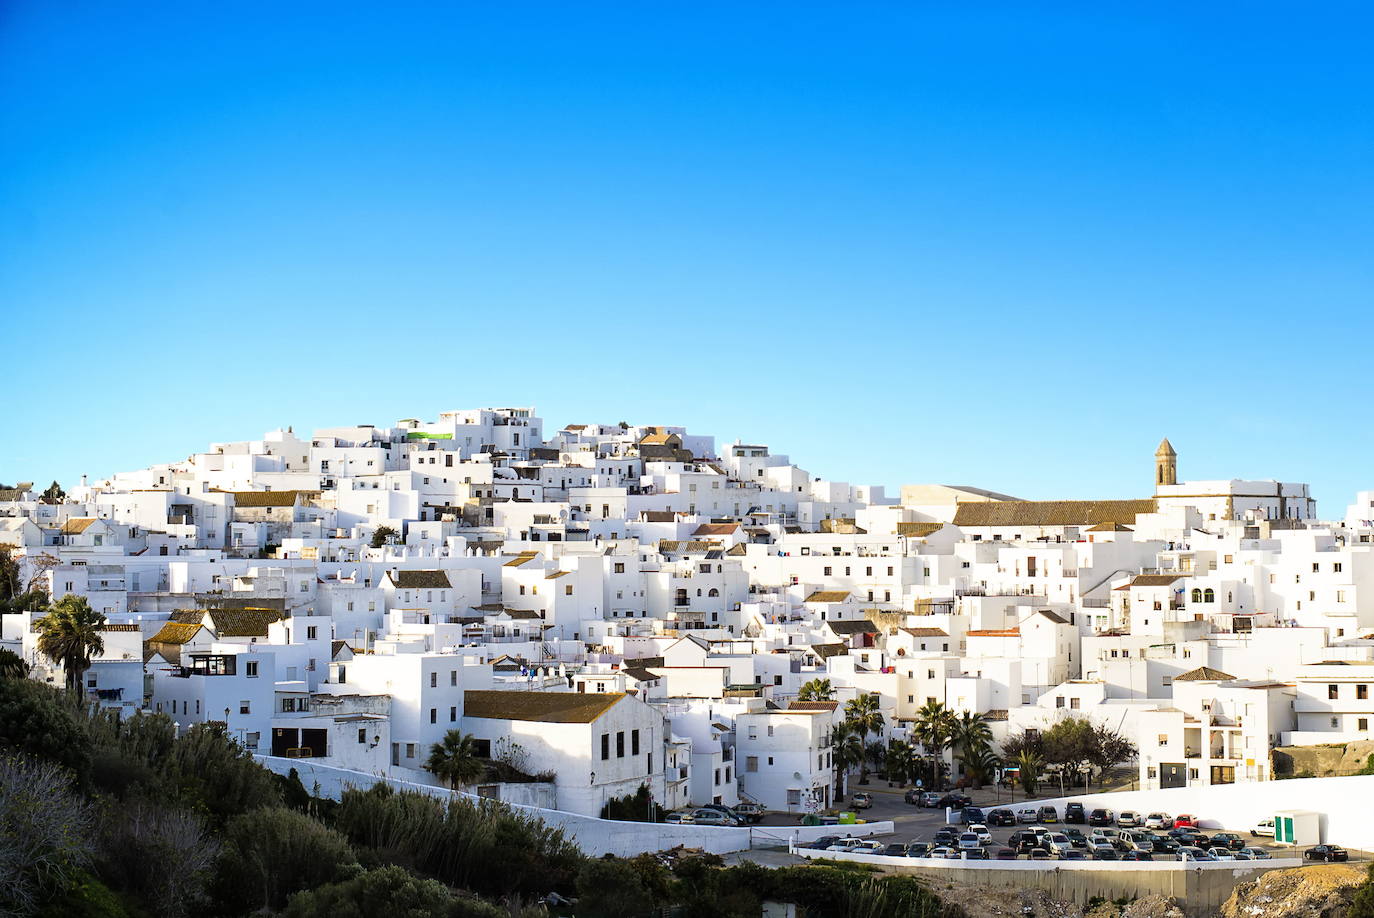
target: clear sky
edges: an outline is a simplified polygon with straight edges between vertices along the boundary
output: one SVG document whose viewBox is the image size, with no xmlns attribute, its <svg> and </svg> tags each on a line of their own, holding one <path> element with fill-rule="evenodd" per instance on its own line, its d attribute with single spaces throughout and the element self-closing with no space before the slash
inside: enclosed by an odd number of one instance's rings
<svg viewBox="0 0 1374 918">
<path fill-rule="evenodd" d="M 73 481 L 184 457 L 216 440 L 252 439 L 275 427 L 378 423 L 455 408 L 536 404 L 551 430 L 572 422 L 662 423 L 768 444 L 821 476 L 864 483 L 940 482 L 978 485 L 1033 498 L 1138 496 L 1150 492 L 1153 448 L 1166 434 L 1180 451 L 1180 477 L 1310 480 L 1323 513 L 1339 515 L 1357 488 L 1374 488 L 1374 337 L 1374 15 L 1366 4 L 1114 4 L 502 3 L 0 2 L 0 309 L 5 345 L 0 480 Z"/>
</svg>

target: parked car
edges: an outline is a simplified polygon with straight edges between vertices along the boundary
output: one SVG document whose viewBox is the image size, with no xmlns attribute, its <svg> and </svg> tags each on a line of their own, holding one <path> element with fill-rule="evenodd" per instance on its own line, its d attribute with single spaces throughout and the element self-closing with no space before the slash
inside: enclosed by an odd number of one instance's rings
<svg viewBox="0 0 1374 918">
<path fill-rule="evenodd" d="M 901 843 L 890 843 L 883 848 L 881 853 L 887 856 L 902 857 L 907 856 L 908 845 Z"/>
<path fill-rule="evenodd" d="M 1250 830 L 1251 837 L 1274 837 L 1274 818 L 1267 818 L 1256 823 Z"/>
<path fill-rule="evenodd" d="M 931 847 L 929 843 L 918 841 L 913 841 L 906 846 L 906 857 L 926 857 L 930 856 Z"/>
<path fill-rule="evenodd" d="M 1144 828 L 1155 830 L 1161 830 L 1173 827 L 1173 821 L 1171 816 L 1166 813 L 1158 812 L 1153 812 L 1146 815 L 1143 824 Z"/>
<path fill-rule="evenodd" d="M 1077 801 L 1071 801 L 1065 804 L 1064 818 L 1063 821 L 1069 824 L 1085 824 L 1086 816 L 1083 804 Z"/>
<path fill-rule="evenodd" d="M 728 813 L 717 809 L 701 808 L 692 812 L 692 823 L 699 825 L 736 827 L 741 825 L 741 821 Z"/>
<path fill-rule="evenodd" d="M 1017 811 L 1017 819 L 1019 823 L 1029 824 L 1037 822 L 1039 818 L 1039 811 L 1037 807 L 1031 806 L 1024 807 Z"/>
<path fill-rule="evenodd" d="M 869 839 L 863 839 L 853 846 L 850 853 L 882 854 L 885 848 L 884 843 Z"/>
<path fill-rule="evenodd" d="M 984 848 L 969 849 L 961 848 L 960 850 L 963 858 L 969 860 L 990 860 L 989 852 Z"/>
<path fill-rule="evenodd" d="M 986 819 L 982 809 L 975 806 L 964 806 L 960 812 L 960 822 L 966 825 L 977 823 L 982 824 L 986 824 Z"/>
<path fill-rule="evenodd" d="M 1049 849 L 1051 853 L 1062 858 L 1068 851 L 1073 850 L 1073 845 L 1068 836 L 1062 833 L 1050 833 L 1047 840 Z"/>
<path fill-rule="evenodd" d="M 1107 840 L 1110 844 L 1116 839 L 1121 836 L 1121 832 L 1116 829 L 1108 827 L 1098 827 L 1091 830 L 1089 834 L 1089 839 L 1090 843 L 1095 839 L 1101 838 Z"/>
<path fill-rule="evenodd" d="M 1196 846 L 1181 846 L 1175 853 L 1176 860 L 1181 861 L 1188 861 L 1209 862 L 1213 860 L 1210 854 L 1201 848 Z"/>
<path fill-rule="evenodd" d="M 1130 810 L 1120 812 L 1117 816 L 1116 823 L 1119 828 L 1134 828 L 1140 826 L 1143 820 L 1137 812 Z"/>
<path fill-rule="evenodd" d="M 1236 860 L 1234 853 L 1229 848 L 1222 846 L 1212 846 L 1206 850 L 1214 861 L 1232 861 Z"/>
<path fill-rule="evenodd" d="M 939 792 L 928 791 L 921 794 L 919 798 L 919 805 L 928 808 L 934 808 L 942 806 L 941 800 L 944 799 Z"/>
<path fill-rule="evenodd" d="M 953 809 L 961 809 L 972 804 L 971 798 L 960 792 L 951 792 L 938 797 L 937 807 L 947 807 Z"/>
<path fill-rule="evenodd" d="M 1109 826 L 1113 825 L 1115 821 L 1113 812 L 1109 809 L 1102 808 L 1092 809 L 1087 818 L 1087 824 L 1090 826 Z"/>
<path fill-rule="evenodd" d="M 966 850 L 972 848 L 981 848 L 982 842 L 978 834 L 974 832 L 964 832 L 959 836 L 957 844 L 958 848 L 962 850 Z"/>
<path fill-rule="evenodd" d="M 854 809 L 858 810 L 871 808 L 873 805 L 873 798 L 869 793 L 863 792 L 852 794 L 850 801 L 850 806 Z"/>
<path fill-rule="evenodd" d="M 1044 848 L 1040 847 L 1034 847 L 1027 853 L 1030 860 L 1049 860 L 1051 856 L 1050 852 Z"/>
<path fill-rule="evenodd" d="M 1039 809 L 1039 818 L 1040 822 L 1050 824 L 1059 823 L 1059 818 L 1057 809 L 1051 805 L 1042 805 Z"/>
<path fill-rule="evenodd" d="M 828 851 L 845 852 L 852 850 L 856 846 L 860 840 L 852 837 L 838 838 L 831 844 L 824 849 Z"/>
<path fill-rule="evenodd" d="M 913 788 L 906 791 L 903 798 L 905 803 L 909 805 L 921 805 L 922 792 L 917 789 Z"/>
<path fill-rule="evenodd" d="M 1238 834 L 1227 832 L 1221 832 L 1214 834 L 1211 838 L 1212 846 L 1222 846 L 1234 851 L 1242 850 L 1245 846 L 1245 842 Z"/>
<path fill-rule="evenodd" d="M 1115 861 L 1121 859 L 1121 854 L 1110 846 L 1100 846 L 1092 849 L 1092 855 L 1094 860 L 1107 861 Z"/>
<path fill-rule="evenodd" d="M 765 807 L 760 804 L 754 803 L 741 803 L 733 808 L 736 815 L 751 823 L 759 823 L 767 811 Z"/>
<path fill-rule="evenodd" d="M 957 850 L 949 847 L 940 846 L 933 849 L 928 853 L 927 857 L 938 859 L 948 859 L 959 857 Z"/>
<path fill-rule="evenodd" d="M 993 842 L 993 838 L 990 832 L 986 826 L 978 823 L 968 825 L 966 830 L 979 836 L 981 842 L 985 845 L 991 845 Z"/>
<path fill-rule="evenodd" d="M 1017 853 L 1013 848 L 1007 847 L 998 847 L 993 853 L 993 858 L 997 860 L 1015 860 L 1017 857 Z"/>
<path fill-rule="evenodd" d="M 694 821 L 691 812 L 676 811 L 670 812 L 664 815 L 664 822 L 672 824 L 690 824 Z"/>
<path fill-rule="evenodd" d="M 826 835 L 821 837 L 809 845 L 810 849 L 821 850 L 826 850 L 831 845 L 835 844 L 841 840 L 841 836 L 835 835 Z"/>
<path fill-rule="evenodd" d="M 934 833 L 933 840 L 933 844 L 938 847 L 943 846 L 952 846 L 957 843 L 958 833 L 952 830 L 946 828 L 942 828 Z"/>
<path fill-rule="evenodd" d="M 1272 855 L 1265 849 L 1251 846 L 1248 846 L 1241 849 L 1239 853 L 1243 853 L 1248 855 L 1250 859 L 1257 860 L 1272 859 Z"/>
<path fill-rule="evenodd" d="M 1124 861 L 1154 861 L 1152 853 L 1136 849 L 1125 853 L 1121 855 L 1120 859 Z"/>
<path fill-rule="evenodd" d="M 1311 848 L 1304 853 L 1304 859 L 1313 861 L 1340 862 L 1348 861 L 1349 856 L 1346 850 L 1338 845 L 1328 844 L 1321 844 Z"/>
<path fill-rule="evenodd" d="M 1017 824 L 1015 813 L 1011 809 L 1003 808 L 996 808 L 987 813 L 987 824 L 997 826 L 1013 826 Z"/>
<path fill-rule="evenodd" d="M 1181 814 L 1174 817 L 1173 825 L 1175 828 L 1186 827 L 1197 827 L 1197 818 L 1189 814 Z"/>
<path fill-rule="evenodd" d="M 1178 850 L 1181 846 L 1179 840 L 1162 835 L 1152 835 L 1151 840 L 1154 853 L 1172 854 Z"/>
<path fill-rule="evenodd" d="M 1079 861 L 1088 860 L 1088 855 L 1085 851 L 1074 848 L 1062 855 L 1062 859 Z"/>
<path fill-rule="evenodd" d="M 1063 833 L 1068 837 L 1075 848 L 1084 849 L 1088 847 L 1088 842 L 1082 831 L 1076 828 L 1066 828 Z"/>
</svg>

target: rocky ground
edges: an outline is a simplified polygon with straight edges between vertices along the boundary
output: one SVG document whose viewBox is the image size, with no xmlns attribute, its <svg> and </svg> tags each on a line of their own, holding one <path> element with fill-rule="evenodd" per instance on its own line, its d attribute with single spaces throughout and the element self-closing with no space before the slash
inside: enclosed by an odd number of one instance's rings
<svg viewBox="0 0 1374 918">
<path fill-rule="evenodd" d="M 1365 880 L 1366 872 L 1363 867 L 1341 864 L 1330 864 L 1266 873 L 1257 880 L 1237 886 L 1228 900 L 1222 906 L 1219 918 L 1344 918 L 1349 908 L 1355 888 Z"/>
</svg>

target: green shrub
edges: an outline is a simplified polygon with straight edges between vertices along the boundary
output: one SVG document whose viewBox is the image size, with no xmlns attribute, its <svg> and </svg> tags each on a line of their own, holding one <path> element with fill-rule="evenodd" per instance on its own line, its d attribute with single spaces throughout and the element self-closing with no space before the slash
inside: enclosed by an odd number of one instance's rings
<svg viewBox="0 0 1374 918">
<path fill-rule="evenodd" d="M 79 700 L 70 699 L 61 691 L 45 684 L 26 679 L 0 679 L 0 751 L 8 749 L 59 765 L 71 772 L 79 784 L 84 784 L 90 772 L 90 747 L 85 715 Z"/>
<path fill-rule="evenodd" d="M 214 887 L 215 898 L 226 913 L 238 915 L 264 908 L 281 909 L 291 894 L 333 882 L 341 878 L 343 868 L 357 862 L 347 841 L 341 834 L 306 815 L 281 807 L 255 809 L 233 818 L 226 824 Z"/>
<path fill-rule="evenodd" d="M 400 867 L 389 866 L 367 871 L 355 870 L 355 875 L 334 883 L 294 894 L 290 899 L 284 914 L 286 918 L 375 918 L 379 916 L 424 916 L 428 918 L 508 918 L 509 912 L 479 900 L 459 897 L 438 881 L 417 877 Z"/>
</svg>

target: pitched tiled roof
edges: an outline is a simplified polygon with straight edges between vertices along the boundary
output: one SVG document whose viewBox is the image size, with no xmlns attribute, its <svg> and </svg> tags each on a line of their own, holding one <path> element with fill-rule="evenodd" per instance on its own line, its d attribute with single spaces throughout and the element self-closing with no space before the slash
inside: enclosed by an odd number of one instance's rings
<svg viewBox="0 0 1374 918">
<path fill-rule="evenodd" d="M 1183 681 L 1230 681 L 1235 680 L 1235 676 L 1207 666 L 1203 666 L 1174 677 L 1174 682 Z"/>
<path fill-rule="evenodd" d="M 967 636 L 972 637 L 1018 637 L 1020 633 L 1019 629 L 1013 628 L 1011 629 L 987 629 L 971 630 L 967 632 Z"/>
<path fill-rule="evenodd" d="M 1134 577 L 1128 586 L 1135 587 L 1154 587 L 1167 586 L 1182 578 L 1183 575 L 1173 574 L 1165 574 L 1161 575 L 1153 574 L 1141 574 Z"/>
<path fill-rule="evenodd" d="M 625 675 L 639 682 L 659 680 L 661 676 L 647 669 L 638 667 L 625 667 L 621 670 Z"/>
<path fill-rule="evenodd" d="M 837 603 L 844 602 L 850 595 L 848 591 L 839 590 L 841 591 L 816 591 L 806 597 L 805 602 Z"/>
<path fill-rule="evenodd" d="M 283 619 L 282 614 L 274 610 L 258 609 L 216 609 L 209 612 L 215 633 L 219 637 L 266 637 L 269 624 Z"/>
<path fill-rule="evenodd" d="M 676 515 L 675 511 L 664 511 L 646 510 L 641 512 L 642 521 L 660 523 L 666 522 L 670 523 L 676 521 Z"/>
<path fill-rule="evenodd" d="M 838 702 L 834 701 L 808 701 L 794 700 L 788 706 L 787 710 L 794 711 L 816 712 L 833 711 L 838 707 Z"/>
<path fill-rule="evenodd" d="M 701 525 L 691 534 L 695 537 L 708 536 L 724 536 L 734 534 L 739 528 L 739 524 L 735 523 L 706 523 Z"/>
<path fill-rule="evenodd" d="M 196 609 L 179 609 L 170 613 L 169 620 L 171 622 L 186 624 L 199 624 L 203 622 L 205 613 L 204 610 Z"/>
<path fill-rule="evenodd" d="M 286 490 L 282 491 L 229 491 L 234 497 L 235 506 L 241 508 L 272 508 L 291 507 L 295 506 L 298 496 L 304 493 L 314 493 L 295 490 Z"/>
<path fill-rule="evenodd" d="M 591 693 L 521 691 L 467 691 L 464 695 L 464 716 L 482 718 L 554 723 L 592 723 L 627 695 L 620 693 L 595 694 Z"/>
<path fill-rule="evenodd" d="M 948 633 L 944 629 L 929 627 L 921 627 L 917 628 L 901 628 L 901 630 L 914 637 L 949 637 Z"/>
<path fill-rule="evenodd" d="M 424 588 L 445 589 L 451 588 L 451 583 L 446 572 L 442 570 L 401 570 L 393 573 L 388 571 L 388 576 L 396 587 L 408 589 Z"/>
<path fill-rule="evenodd" d="M 502 566 L 511 567 L 517 567 L 521 566 L 537 557 L 538 552 L 530 551 L 526 551 L 520 553 L 509 561 L 505 562 Z"/>
<path fill-rule="evenodd" d="M 1104 523 L 1133 523 L 1137 515 L 1156 512 L 1157 506 L 1154 499 L 1137 500 L 1063 501 L 995 501 L 958 503 L 953 524 L 960 526 L 1089 526 Z"/>
<path fill-rule="evenodd" d="M 851 635 L 865 633 L 879 633 L 879 628 L 869 621 L 832 621 L 826 623 L 832 632 L 838 635 Z"/>
<path fill-rule="evenodd" d="M 91 525 L 96 522 L 96 518 L 71 518 L 64 522 L 61 528 L 62 534 L 79 534 L 83 532 Z"/>
<path fill-rule="evenodd" d="M 943 528 L 944 522 L 898 522 L 896 526 L 897 534 L 901 536 L 914 537 L 925 537 Z"/>
<path fill-rule="evenodd" d="M 816 644 L 810 645 L 810 649 L 821 659 L 827 659 L 832 656 L 847 655 L 848 651 L 848 647 L 842 643 L 826 643 L 824 644 Z"/>
<path fill-rule="evenodd" d="M 156 634 L 149 639 L 148 644 L 183 645 L 191 641 L 200 631 L 203 626 L 199 624 L 187 624 L 168 622 Z"/>
<path fill-rule="evenodd" d="M 1116 523 L 1102 523 L 1091 527 L 1086 531 L 1091 532 L 1132 532 L 1133 530 L 1129 527 Z"/>
</svg>

